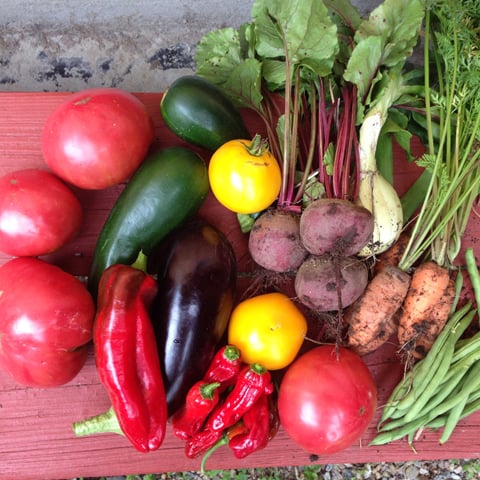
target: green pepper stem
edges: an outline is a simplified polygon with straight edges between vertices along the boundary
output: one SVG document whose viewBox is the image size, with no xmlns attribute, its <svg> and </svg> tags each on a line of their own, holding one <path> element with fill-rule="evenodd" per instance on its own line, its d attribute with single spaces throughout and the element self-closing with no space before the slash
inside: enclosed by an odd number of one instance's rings
<svg viewBox="0 0 480 480">
<path fill-rule="evenodd" d="M 227 360 L 231 361 L 234 361 L 240 358 L 240 351 L 237 346 L 231 345 L 227 345 L 225 348 L 224 352 L 224 356 Z"/>
<path fill-rule="evenodd" d="M 147 262 L 148 258 L 141 249 L 136 259 L 131 265 L 134 268 L 136 268 L 145 272 L 147 271 Z"/>
<path fill-rule="evenodd" d="M 200 391 L 202 398 L 210 400 L 212 400 L 214 396 L 215 391 L 221 386 L 220 382 L 213 382 L 200 386 Z"/>
<path fill-rule="evenodd" d="M 251 370 L 260 375 L 264 374 L 267 370 L 262 364 L 258 363 L 254 363 L 250 365 Z"/>
<path fill-rule="evenodd" d="M 103 413 L 72 424 L 72 426 L 75 436 L 83 436 L 102 433 L 114 433 L 123 435 L 123 431 L 121 429 L 116 415 L 112 407 Z"/>
<path fill-rule="evenodd" d="M 216 450 L 222 446 L 228 445 L 229 441 L 229 439 L 228 435 L 224 434 L 215 444 L 206 451 L 202 458 L 200 469 L 201 473 L 205 475 L 206 469 L 206 463 L 208 459 Z"/>
</svg>

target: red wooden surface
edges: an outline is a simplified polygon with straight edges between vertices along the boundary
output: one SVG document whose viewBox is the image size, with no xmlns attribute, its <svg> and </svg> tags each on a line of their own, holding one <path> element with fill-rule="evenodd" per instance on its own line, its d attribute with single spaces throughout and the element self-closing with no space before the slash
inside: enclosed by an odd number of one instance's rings
<svg viewBox="0 0 480 480">
<path fill-rule="evenodd" d="M 137 453 L 123 437 L 111 434 L 79 438 L 72 436 L 71 422 L 105 411 L 109 405 L 107 396 L 97 377 L 92 354 L 86 366 L 74 380 L 61 388 L 47 389 L 26 388 L 17 384 L 0 371 L 0 478 L 31 479 L 54 479 L 195 470 L 200 467 L 200 460 L 189 460 L 184 455 L 181 442 L 168 431 L 165 441 L 160 450 L 146 454 Z M 315 463 L 360 463 L 367 462 L 471 458 L 480 457 L 480 414 L 475 414 L 460 424 L 447 445 L 439 446 L 437 433 L 425 433 L 416 444 L 417 452 L 413 452 L 402 440 L 383 447 L 367 447 L 368 442 L 375 436 L 376 418 L 359 443 L 337 454 L 314 458 L 296 446 L 281 429 L 266 449 L 242 460 L 236 460 L 228 450 L 219 450 L 209 460 L 208 467 L 213 469 L 299 465 Z M 27 167 L 44 166 L 40 149 L 41 130 L 47 116 L 69 93 L 0 93 L 0 175 L 12 170 Z M 84 226 L 78 238 L 49 259 L 76 275 L 86 275 L 97 235 L 121 187 L 117 187 L 102 191 L 76 191 L 85 209 Z M 380 407 L 402 374 L 395 345 L 389 345 L 365 358 L 378 384 Z M 239 255 L 243 257 L 245 251 L 232 218 L 209 197 L 201 213 L 215 223 L 232 239 Z M 157 127 L 156 148 L 178 142 L 166 129 L 162 123 L 159 111 L 160 94 L 138 94 L 139 98 L 147 105 Z M 414 178 L 414 170 L 400 160 L 396 174 L 397 188 L 402 192 Z M 472 217 L 463 246 L 476 245 L 480 226 L 476 217 Z M 9 259 L 5 256 L 0 256 L 0 265 Z"/>
</svg>

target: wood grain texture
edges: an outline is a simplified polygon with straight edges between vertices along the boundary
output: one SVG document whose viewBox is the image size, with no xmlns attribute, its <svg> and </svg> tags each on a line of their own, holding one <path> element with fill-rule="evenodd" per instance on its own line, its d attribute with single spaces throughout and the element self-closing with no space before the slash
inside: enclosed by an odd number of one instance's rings
<svg viewBox="0 0 480 480">
<path fill-rule="evenodd" d="M 191 470 L 198 470 L 201 460 L 188 460 L 183 452 L 181 441 L 174 438 L 169 429 L 164 443 L 160 450 L 146 454 L 137 453 L 122 436 L 108 434 L 75 439 L 71 429 L 72 422 L 105 411 L 109 406 L 108 398 L 98 379 L 91 351 L 86 366 L 74 380 L 61 388 L 47 389 L 27 388 L 14 383 L 6 374 L 0 372 L 0 479 L 63 479 L 76 477 L 105 476 Z M 318 458 L 311 456 L 296 446 L 282 430 L 265 450 L 256 453 L 243 460 L 236 460 L 228 450 L 219 451 L 209 459 L 208 467 L 214 469 L 254 467 L 305 465 L 316 463 L 360 463 L 367 462 L 472 458 L 480 456 L 480 414 L 475 414 L 460 424 L 447 444 L 439 447 L 438 433 L 426 432 L 416 444 L 417 452 L 413 452 L 404 441 L 399 441 L 384 447 L 367 447 L 368 442 L 375 436 L 375 426 L 381 410 L 362 439 L 361 443 L 339 453 Z M 70 94 L 67 93 L 0 93 L 0 174 L 26 167 L 45 167 L 40 150 L 41 131 L 47 115 Z M 56 263 L 75 275 L 86 275 L 98 233 L 122 186 L 96 192 L 75 190 L 85 209 L 85 222 L 79 236 L 70 244 L 47 259 Z M 398 361 L 395 344 L 390 344 L 365 358 L 379 387 L 379 408 L 402 375 L 402 368 Z M 218 225 L 233 242 L 241 263 L 247 261 L 245 246 L 232 215 L 225 211 L 210 197 L 202 209 L 202 214 L 209 220 Z M 156 125 L 155 149 L 178 142 L 162 123 L 159 111 L 160 94 L 137 94 L 139 98 L 145 103 Z M 405 190 L 419 172 L 400 158 L 397 162 L 396 186 L 400 192 Z M 478 218 L 473 216 L 465 236 L 464 248 L 473 245 L 476 249 L 480 228 Z M 2 254 L 0 265 L 10 258 Z"/>
</svg>

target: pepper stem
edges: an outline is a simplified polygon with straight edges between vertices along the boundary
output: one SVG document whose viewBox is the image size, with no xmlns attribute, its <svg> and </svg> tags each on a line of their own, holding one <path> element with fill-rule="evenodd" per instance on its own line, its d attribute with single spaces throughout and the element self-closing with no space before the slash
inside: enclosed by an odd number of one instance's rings
<svg viewBox="0 0 480 480">
<path fill-rule="evenodd" d="M 141 249 L 136 259 L 131 265 L 134 268 L 144 271 L 142 272 L 146 272 L 147 268 L 147 264 L 148 256 L 144 254 L 142 250 Z"/>
<path fill-rule="evenodd" d="M 212 400 L 214 396 L 216 389 L 221 386 L 220 382 L 213 382 L 211 383 L 205 384 L 200 387 L 200 391 L 202 398 L 210 400 Z"/>
<path fill-rule="evenodd" d="M 238 435 L 248 432 L 243 422 L 240 421 L 230 427 L 225 431 L 220 439 L 207 450 L 202 458 L 200 470 L 202 474 L 205 474 L 205 468 L 206 462 L 211 455 L 221 446 L 228 445 L 231 439 Z"/>
<path fill-rule="evenodd" d="M 224 350 L 224 354 L 223 354 L 226 359 L 230 361 L 234 361 L 240 358 L 240 350 L 234 345 L 227 345 Z"/>
<path fill-rule="evenodd" d="M 262 364 L 258 363 L 254 363 L 250 365 L 251 370 L 260 375 L 264 374 L 267 370 Z"/>
<path fill-rule="evenodd" d="M 102 433 L 114 433 L 123 435 L 123 431 L 121 429 L 116 415 L 112 407 L 105 412 L 78 422 L 74 422 L 72 426 L 74 434 L 77 436 L 83 436 Z"/>
<path fill-rule="evenodd" d="M 227 435 L 223 435 L 215 444 L 206 451 L 202 458 L 200 469 L 201 473 L 205 475 L 206 469 L 205 470 L 206 462 L 211 455 L 219 448 L 224 445 L 228 445 L 229 441 L 229 437 Z"/>
</svg>

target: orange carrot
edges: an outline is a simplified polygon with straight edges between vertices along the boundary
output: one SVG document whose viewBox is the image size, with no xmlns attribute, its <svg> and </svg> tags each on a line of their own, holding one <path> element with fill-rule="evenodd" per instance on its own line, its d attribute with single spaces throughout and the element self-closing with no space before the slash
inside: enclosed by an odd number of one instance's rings
<svg viewBox="0 0 480 480">
<path fill-rule="evenodd" d="M 374 273 L 377 273 L 381 270 L 388 265 L 398 266 L 399 263 L 405 251 L 410 238 L 408 234 L 403 231 L 398 239 L 389 249 L 382 253 L 377 256 L 374 267 Z"/>
<path fill-rule="evenodd" d="M 349 326 L 348 331 L 348 346 L 362 356 L 373 351 L 388 340 L 391 335 L 396 331 L 395 315 L 403 303 L 410 284 L 410 277 L 407 273 L 392 265 L 387 265 L 374 276 L 360 298 L 351 305 L 345 313 L 345 319 Z"/>
<path fill-rule="evenodd" d="M 437 335 L 443 328 L 447 320 L 455 298 L 455 287 L 448 270 L 432 261 L 421 264 L 413 273 L 409 290 L 405 299 L 402 313 L 399 319 L 398 338 L 400 345 L 417 358 L 422 358 L 430 348 Z"/>
</svg>

